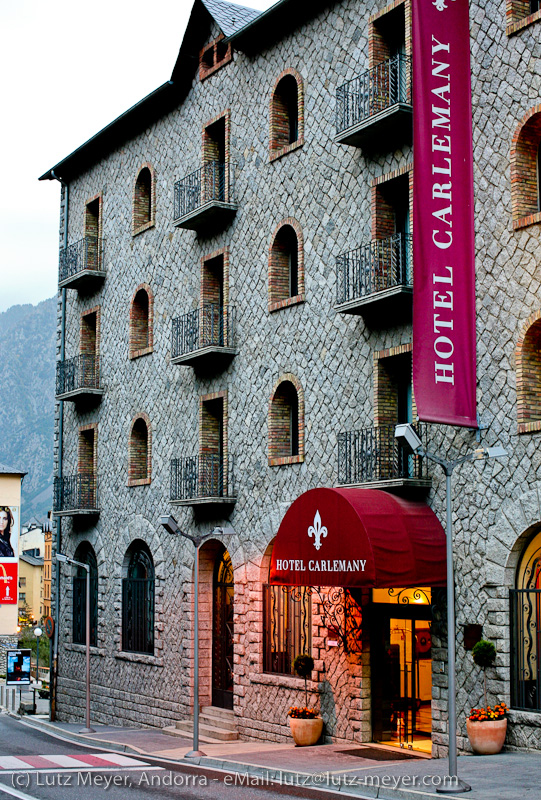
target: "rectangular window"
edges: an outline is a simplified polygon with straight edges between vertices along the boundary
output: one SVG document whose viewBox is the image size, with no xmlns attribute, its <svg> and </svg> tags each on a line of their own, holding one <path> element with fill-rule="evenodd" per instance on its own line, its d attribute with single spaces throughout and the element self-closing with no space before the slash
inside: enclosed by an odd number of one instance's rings
<svg viewBox="0 0 541 800">
<path fill-rule="evenodd" d="M 26 577 L 20 577 L 19 580 L 19 587 L 21 588 L 26 587 Z"/>
<path fill-rule="evenodd" d="M 311 654 L 311 610 L 312 600 L 310 587 L 303 587 L 263 585 L 264 640 L 263 644 L 264 672 L 293 675 L 293 665 L 295 657 L 300 654 Z"/>
</svg>

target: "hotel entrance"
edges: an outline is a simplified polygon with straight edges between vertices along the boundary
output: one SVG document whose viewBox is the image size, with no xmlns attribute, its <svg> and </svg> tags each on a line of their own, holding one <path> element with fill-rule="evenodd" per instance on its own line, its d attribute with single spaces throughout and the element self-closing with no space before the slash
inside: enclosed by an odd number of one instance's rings
<svg viewBox="0 0 541 800">
<path fill-rule="evenodd" d="M 432 721 L 431 714 L 432 682 L 431 633 L 431 593 L 429 588 L 409 589 L 373 589 L 371 641 L 372 711 L 373 740 L 388 745 L 430 753 Z"/>
</svg>

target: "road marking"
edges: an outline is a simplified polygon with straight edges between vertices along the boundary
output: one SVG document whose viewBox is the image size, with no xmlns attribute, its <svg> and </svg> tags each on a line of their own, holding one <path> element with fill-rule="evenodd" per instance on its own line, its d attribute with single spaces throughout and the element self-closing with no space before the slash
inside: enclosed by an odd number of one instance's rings
<svg viewBox="0 0 541 800">
<path fill-rule="evenodd" d="M 83 767 L 87 766 L 86 762 L 77 758 L 72 756 L 62 755 L 50 755 L 45 758 L 55 766 L 70 768 L 75 767 Z"/>
<path fill-rule="evenodd" d="M 22 759 L 17 757 L 9 756 L 0 757 L 0 769 L 27 769 L 28 767 L 27 763 Z"/>
<path fill-rule="evenodd" d="M 57 755 L 0 756 L 0 775 L 3 771 L 10 770 L 31 771 L 62 768 L 71 769 L 85 769 L 98 767 L 109 769 L 113 767 L 133 768 L 150 766 L 148 762 L 115 753 L 100 753 L 98 754 Z"/>
</svg>

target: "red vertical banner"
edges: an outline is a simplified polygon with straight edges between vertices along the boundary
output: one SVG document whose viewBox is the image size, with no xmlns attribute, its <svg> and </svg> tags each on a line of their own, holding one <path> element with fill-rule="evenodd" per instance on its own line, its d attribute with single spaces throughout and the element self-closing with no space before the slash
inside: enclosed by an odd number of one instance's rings
<svg viewBox="0 0 541 800">
<path fill-rule="evenodd" d="M 475 278 L 472 125 L 469 16 L 469 0 L 413 0 L 413 115 L 414 137 L 413 246 L 414 280 L 413 325 L 413 378 L 416 405 L 420 420 L 477 428 L 476 394 Z"/>
</svg>

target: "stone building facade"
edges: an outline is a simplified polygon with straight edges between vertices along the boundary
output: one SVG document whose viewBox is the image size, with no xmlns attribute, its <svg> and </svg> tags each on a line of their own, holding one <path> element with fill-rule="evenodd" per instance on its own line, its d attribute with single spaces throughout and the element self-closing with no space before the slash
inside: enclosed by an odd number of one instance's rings
<svg viewBox="0 0 541 800">
<path fill-rule="evenodd" d="M 393 423 L 416 420 L 411 389 L 411 208 L 413 155 L 411 143 L 411 9 L 409 1 L 343 0 L 307 4 L 284 0 L 263 15 L 219 0 L 196 0 L 171 80 L 41 177 L 62 180 L 57 395 L 56 548 L 91 565 L 92 715 L 96 721 L 169 726 L 190 715 L 193 685 L 193 545 L 169 534 L 159 525 L 160 514 L 173 514 L 187 534 L 210 534 L 201 551 L 201 705 L 232 707 L 240 736 L 281 741 L 288 736 L 287 709 L 303 702 L 302 681 L 291 673 L 291 655 L 309 648 L 315 660 L 309 700 L 320 707 L 328 736 L 337 741 L 405 743 L 446 753 L 446 656 L 442 589 L 424 592 L 428 611 L 394 627 L 416 652 L 405 657 L 391 629 L 393 594 L 377 599 L 369 587 L 346 597 L 358 622 L 345 648 L 323 603 L 332 592 L 286 599 L 280 613 L 268 585 L 272 546 L 284 515 L 295 499 L 314 487 L 365 486 L 427 504 L 443 519 L 446 485 L 440 470 L 396 451 Z M 510 453 L 506 461 L 464 465 L 454 476 L 460 748 L 468 750 L 464 718 L 482 697 L 482 679 L 465 646 L 474 622 L 499 650 L 495 667 L 488 671 L 490 697 L 510 704 L 509 746 L 539 749 L 540 685 L 514 646 L 520 614 L 510 612 L 510 590 L 537 591 L 541 585 L 530 577 L 541 546 L 541 466 L 536 444 L 541 425 L 539 224 L 539 143 L 541 139 L 540 11 L 523 1 L 471 3 L 479 431 L 431 425 L 422 430 L 432 450 L 453 455 L 498 442 Z M 82 578 L 65 574 L 52 590 L 59 593 L 57 715 L 65 721 L 82 718 L 84 708 L 84 624 L 80 608 Z M 399 687 L 376 686 L 376 665 L 386 649 L 396 658 L 384 668 Z M 381 599 L 389 637 L 385 644 L 373 635 Z M 365 109 L 346 107 L 346 83 L 360 77 L 355 101 Z M 296 643 L 287 639 L 294 620 L 301 628 Z M 412 663 L 417 671 L 417 694 L 410 688 Z M 281 647 L 288 657 L 273 668 Z M 411 725 L 420 708 L 426 718 Z"/>
</svg>

